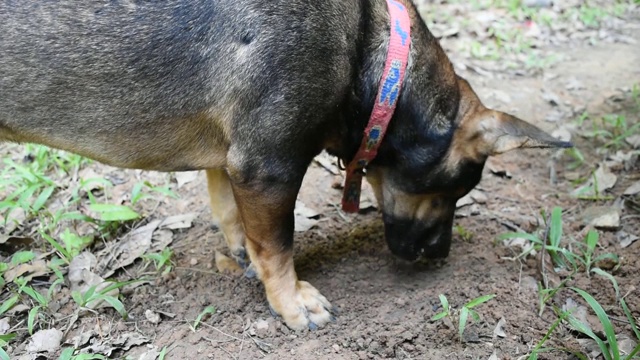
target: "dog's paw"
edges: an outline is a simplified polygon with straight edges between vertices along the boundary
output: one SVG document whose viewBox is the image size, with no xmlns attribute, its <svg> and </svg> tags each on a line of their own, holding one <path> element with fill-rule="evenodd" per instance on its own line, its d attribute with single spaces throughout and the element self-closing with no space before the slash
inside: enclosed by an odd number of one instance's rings
<svg viewBox="0 0 640 360">
<path fill-rule="evenodd" d="M 231 251 L 231 256 L 238 264 L 243 269 L 247 269 L 250 265 L 250 261 L 247 253 L 244 247 L 239 248 Z"/>
<path fill-rule="evenodd" d="M 288 327 L 297 331 L 305 329 L 315 330 L 322 327 L 328 323 L 335 320 L 334 316 L 332 315 L 335 311 L 330 303 L 320 292 L 307 282 L 303 281 L 298 281 L 295 288 L 296 290 L 294 296 L 290 297 L 281 293 L 279 297 L 270 301 L 271 310 L 281 316 Z"/>
</svg>

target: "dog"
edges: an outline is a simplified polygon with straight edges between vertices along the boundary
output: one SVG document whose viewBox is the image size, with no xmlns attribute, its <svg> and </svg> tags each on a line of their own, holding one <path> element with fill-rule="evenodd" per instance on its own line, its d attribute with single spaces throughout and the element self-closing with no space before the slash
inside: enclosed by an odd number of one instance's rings
<svg viewBox="0 0 640 360">
<path fill-rule="evenodd" d="M 360 177 L 364 176 L 372 185 L 382 214 L 389 251 L 405 260 L 448 256 L 456 201 L 479 183 L 486 158 L 516 149 L 568 147 L 572 144 L 557 140 L 540 129 L 509 114 L 485 108 L 468 83 L 455 73 L 450 61 L 410 0 L 254 0 L 74 1 L 10 0 L 0 3 L 0 133 L 0 141 L 41 144 L 83 155 L 112 166 L 163 171 L 206 170 L 213 217 L 223 232 L 231 254 L 241 265 L 251 262 L 264 286 L 270 307 L 294 330 L 325 326 L 333 318 L 331 303 L 312 285 L 297 278 L 292 255 L 295 201 L 307 168 L 314 157 L 324 149 L 348 165 L 348 176 L 356 180 L 346 184 L 345 204 L 356 211 Z M 405 53 L 388 62 L 393 45 Z"/>
</svg>

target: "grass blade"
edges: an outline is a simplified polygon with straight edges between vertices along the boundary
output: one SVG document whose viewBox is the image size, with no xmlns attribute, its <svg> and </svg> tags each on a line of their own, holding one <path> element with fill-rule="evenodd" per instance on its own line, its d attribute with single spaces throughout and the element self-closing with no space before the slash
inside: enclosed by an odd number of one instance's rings
<svg viewBox="0 0 640 360">
<path fill-rule="evenodd" d="M 127 313 L 125 308 L 122 302 L 113 296 L 103 295 L 99 297 L 108 303 L 121 315 L 123 319 L 127 319 Z"/>
<path fill-rule="evenodd" d="M 40 311 L 40 306 L 36 306 L 30 310 L 28 314 L 28 331 L 30 335 L 33 335 L 33 333 L 35 322 L 36 317 L 38 314 L 39 309 Z"/>
<path fill-rule="evenodd" d="M 600 321 L 604 329 L 611 351 L 612 354 L 619 354 L 619 351 L 614 329 L 612 324 L 608 316 L 600 304 L 588 293 L 581 289 L 573 287 L 571 289 L 579 294 L 589 305 L 593 309 Z"/>
<path fill-rule="evenodd" d="M 444 312 L 448 313 L 449 309 L 449 304 L 448 300 L 445 295 L 441 294 L 440 293 L 439 298 L 440 299 Z"/>
<path fill-rule="evenodd" d="M 215 313 L 215 307 L 211 306 L 208 306 L 199 314 L 194 323 L 192 327 L 193 330 L 195 331 L 200 323 L 203 317 L 208 314 L 212 314 Z"/>
<path fill-rule="evenodd" d="M 14 296 L 10 298 L 6 301 L 0 306 L 0 315 L 4 314 L 6 312 L 12 308 L 17 302 L 19 298 L 19 295 L 14 295 Z"/>
<path fill-rule="evenodd" d="M 491 294 L 489 295 L 485 295 L 472 300 L 467 303 L 467 304 L 463 306 L 469 309 L 470 309 L 488 301 L 496 297 L 496 294 Z"/>
<path fill-rule="evenodd" d="M 460 311 L 459 326 L 459 338 L 461 342 L 463 340 L 462 339 L 469 313 L 469 309 L 467 307 L 463 307 Z"/>
</svg>

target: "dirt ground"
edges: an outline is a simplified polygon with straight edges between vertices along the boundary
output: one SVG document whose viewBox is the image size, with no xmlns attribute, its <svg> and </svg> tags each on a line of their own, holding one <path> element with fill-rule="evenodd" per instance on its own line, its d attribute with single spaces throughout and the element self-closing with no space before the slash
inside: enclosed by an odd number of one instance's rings
<svg viewBox="0 0 640 360">
<path fill-rule="evenodd" d="M 449 258 L 410 266 L 394 258 L 386 247 L 380 215 L 373 209 L 358 215 L 345 215 L 338 210 L 341 191 L 333 187 L 343 179 L 316 163 L 310 167 L 299 200 L 319 213 L 318 222 L 310 230 L 295 233 L 295 262 L 299 277 L 313 285 L 341 310 L 335 321 L 321 330 L 293 333 L 269 312 L 262 286 L 258 280 L 218 273 L 213 262 L 215 250 L 225 251 L 221 233 L 211 227 L 204 173 L 179 189 L 180 199 L 166 199 L 147 217 L 148 221 L 189 211 L 198 214 L 191 228 L 174 231 L 172 246 L 176 265 L 170 274 L 126 292 L 124 304 L 131 316 L 125 322 L 112 308 L 78 319 L 64 336 L 68 345 L 85 333 L 93 334 L 85 345 L 133 332 L 145 339 L 140 345 L 113 352 L 111 357 L 154 358 L 149 353 L 167 347 L 166 359 L 490 359 L 517 359 L 525 354 L 544 336 L 555 318 L 550 308 L 538 316 L 540 271 L 536 257 L 517 258 L 521 249 L 496 240 L 498 235 L 520 228 L 531 233 L 544 228 L 540 210 L 550 211 L 555 206 L 563 207 L 564 232 L 568 239 L 581 240 L 584 235 L 583 212 L 594 205 L 618 205 L 622 216 L 621 230 L 640 236 L 638 198 L 628 199 L 636 208 L 621 205 L 622 191 L 640 179 L 640 162 L 611 168 L 619 180 L 609 192 L 610 200 L 586 201 L 571 197 L 576 176 L 585 176 L 613 154 L 601 151 L 593 139 L 582 137 L 574 122 L 585 111 L 594 117 L 612 113 L 625 113 L 629 122 L 638 122 L 637 108 L 627 101 L 619 101 L 640 78 L 639 18 L 637 10 L 610 30 L 621 37 L 575 37 L 559 42 L 550 41 L 537 49 L 542 54 L 553 54 L 558 60 L 540 70 L 505 66 L 499 61 L 475 61 L 459 45 L 464 33 L 441 39 L 459 74 L 468 79 L 486 105 L 517 115 L 551 132 L 562 128 L 572 133 L 572 140 L 585 156 L 585 164 L 577 169 L 568 168 L 573 159 L 559 151 L 520 151 L 493 158 L 485 168 L 478 203 L 459 209 L 455 223 L 467 236 L 455 235 Z M 621 263 L 614 273 L 636 318 L 640 315 L 640 268 L 640 240 L 623 249 L 614 231 L 600 231 L 601 243 L 598 253 L 611 252 L 620 255 Z M 445 294 L 455 309 L 480 295 L 497 294 L 496 298 L 477 308 L 482 320 L 469 326 L 462 342 L 457 339 L 457 328 L 429 319 L 440 310 L 439 294 Z M 604 306 L 615 304 L 615 293 L 608 280 L 577 273 L 570 284 L 587 289 Z M 582 344 L 574 333 L 560 327 L 546 345 L 581 349 Z M 189 324 L 209 304 L 217 309 L 193 332 Z M 505 321 L 504 336 L 493 335 L 499 320 Z M 103 173 L 133 174 L 94 164 Z M 149 310 L 161 315 L 160 321 L 151 322 L 144 314 Z M 139 267 L 135 264 L 117 276 L 136 275 Z M 550 359 L 564 359 L 570 356 L 557 352 L 543 356 Z M 561 292 L 553 301 L 561 307 L 568 296 Z M 421 8 L 427 12 L 440 5 L 426 2 Z M 14 354 L 24 354 L 24 344 L 15 346 Z M 62 303 L 61 315 L 70 309 Z M 465 8 L 471 18 L 477 13 Z M 618 323 L 621 332 L 630 330 Z"/>
</svg>

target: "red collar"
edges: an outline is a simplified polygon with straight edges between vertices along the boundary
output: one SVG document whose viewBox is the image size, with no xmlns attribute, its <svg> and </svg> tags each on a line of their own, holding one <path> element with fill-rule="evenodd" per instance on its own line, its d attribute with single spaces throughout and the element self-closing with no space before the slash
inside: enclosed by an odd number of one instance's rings
<svg viewBox="0 0 640 360">
<path fill-rule="evenodd" d="M 374 159 L 394 113 L 401 88 L 408 60 L 411 39 L 410 34 L 410 18 L 405 6 L 397 0 L 387 0 L 387 5 L 390 16 L 391 28 L 389 45 L 385 67 L 372 113 L 365 131 L 361 146 L 353 159 L 346 168 L 346 177 L 342 202 L 342 207 L 345 212 L 357 212 L 359 208 L 361 185 L 365 167 Z"/>
</svg>

